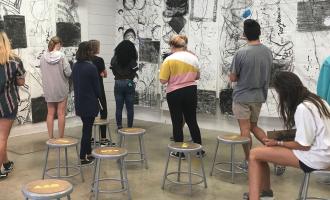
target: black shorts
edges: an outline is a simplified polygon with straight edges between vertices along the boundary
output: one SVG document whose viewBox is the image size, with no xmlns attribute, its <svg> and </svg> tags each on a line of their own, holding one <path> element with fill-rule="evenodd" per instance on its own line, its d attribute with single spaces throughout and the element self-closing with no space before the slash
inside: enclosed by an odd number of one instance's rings
<svg viewBox="0 0 330 200">
<path fill-rule="evenodd" d="M 12 113 L 5 113 L 4 116 L 0 116 L 1 119 L 15 120 L 17 115 L 18 110 L 17 106 L 13 111 Z"/>
<path fill-rule="evenodd" d="M 310 173 L 316 170 L 316 169 L 311 168 L 299 160 L 299 165 L 302 170 L 306 173 Z"/>
</svg>

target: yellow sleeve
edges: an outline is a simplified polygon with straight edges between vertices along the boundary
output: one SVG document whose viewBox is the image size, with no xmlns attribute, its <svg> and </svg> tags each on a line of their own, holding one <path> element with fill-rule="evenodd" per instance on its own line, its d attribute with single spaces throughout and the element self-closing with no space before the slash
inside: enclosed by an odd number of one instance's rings
<svg viewBox="0 0 330 200">
<path fill-rule="evenodd" d="M 170 65 L 169 61 L 165 61 L 161 66 L 160 70 L 159 79 L 164 80 L 169 80 L 170 74 Z"/>
</svg>

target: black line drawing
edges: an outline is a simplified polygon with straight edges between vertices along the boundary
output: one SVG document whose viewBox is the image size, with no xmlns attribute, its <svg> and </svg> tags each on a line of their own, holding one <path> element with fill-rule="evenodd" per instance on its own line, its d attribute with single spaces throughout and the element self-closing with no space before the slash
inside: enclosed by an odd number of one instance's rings
<svg viewBox="0 0 330 200">
<path fill-rule="evenodd" d="M 65 47 L 78 46 L 81 40 L 81 27 L 80 23 L 62 22 L 57 22 L 56 25 L 56 35 L 60 37 L 62 39 L 63 43 L 63 47 Z"/>
<path fill-rule="evenodd" d="M 179 34 L 184 27 L 186 23 L 186 19 L 184 17 L 180 16 L 178 17 L 172 17 L 172 18 L 169 23 L 168 23 L 177 34 Z"/>
<path fill-rule="evenodd" d="M 165 10 L 163 13 L 163 16 L 166 17 L 177 17 L 186 15 L 188 13 L 189 7 L 188 0 L 165 0 L 166 9 Z"/>
<path fill-rule="evenodd" d="M 330 30 L 330 25 L 328 21 L 329 21 L 330 13 L 330 1 L 320 0 L 314 0 L 312 1 L 303 1 L 297 2 L 297 30 L 300 31 L 308 31 L 306 32 L 319 31 Z"/>
<path fill-rule="evenodd" d="M 151 39 L 145 38 L 140 38 L 139 41 L 139 61 L 148 62 L 158 64 L 159 62 L 160 41 L 152 41 Z"/>
<path fill-rule="evenodd" d="M 16 15 L 20 13 L 21 6 L 22 2 L 22 0 L 0 0 L 0 14 L 3 15 L 7 15 L 12 14 Z"/>
<path fill-rule="evenodd" d="M 7 34 L 9 38 L 11 41 L 12 47 L 13 49 L 20 48 L 26 48 L 27 46 L 26 30 L 25 21 L 25 17 L 21 15 L 5 15 L 4 18 L 4 30 Z"/>
<path fill-rule="evenodd" d="M 191 0 L 191 7 L 190 20 L 195 21 L 211 21 L 216 22 L 218 5 L 218 0 L 206 0 L 202 1 L 196 0 Z"/>
</svg>

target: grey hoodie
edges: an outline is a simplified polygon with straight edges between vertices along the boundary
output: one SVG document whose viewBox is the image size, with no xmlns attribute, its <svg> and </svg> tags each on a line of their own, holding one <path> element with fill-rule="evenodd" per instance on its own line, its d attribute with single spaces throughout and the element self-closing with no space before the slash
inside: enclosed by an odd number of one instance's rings
<svg viewBox="0 0 330 200">
<path fill-rule="evenodd" d="M 62 52 L 58 51 L 51 51 L 53 52 L 46 51 L 43 55 L 40 61 L 40 66 L 42 78 L 42 82 L 44 95 L 46 102 L 60 102 L 67 98 L 69 91 L 69 78 L 71 74 L 71 70 L 70 65 L 67 60 L 65 56 Z"/>
</svg>

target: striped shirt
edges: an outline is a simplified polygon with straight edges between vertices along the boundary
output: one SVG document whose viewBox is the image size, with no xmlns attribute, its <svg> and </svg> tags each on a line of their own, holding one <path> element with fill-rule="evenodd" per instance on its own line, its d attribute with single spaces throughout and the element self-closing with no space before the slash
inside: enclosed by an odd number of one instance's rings
<svg viewBox="0 0 330 200">
<path fill-rule="evenodd" d="M 167 84 L 166 92 L 169 93 L 174 91 L 188 86 L 197 85 L 196 81 L 197 75 L 199 71 L 199 62 L 197 57 L 193 54 L 189 52 L 184 51 L 180 51 L 174 53 L 166 58 L 163 63 L 160 70 L 159 79 L 168 81 Z"/>
<path fill-rule="evenodd" d="M 25 69 L 24 68 L 21 60 L 17 58 L 9 60 L 6 64 L 1 64 L 0 67 L 0 118 L 8 115 L 12 113 L 18 107 L 19 99 L 18 87 L 16 83 L 16 79 L 19 78 L 24 78 L 25 73 Z"/>
</svg>

